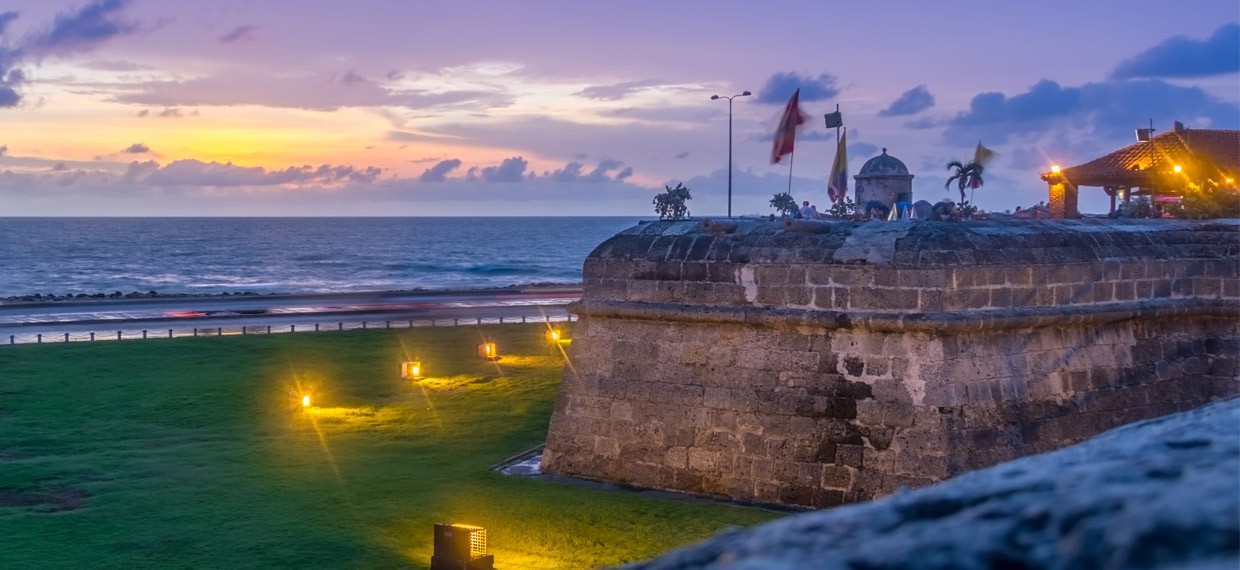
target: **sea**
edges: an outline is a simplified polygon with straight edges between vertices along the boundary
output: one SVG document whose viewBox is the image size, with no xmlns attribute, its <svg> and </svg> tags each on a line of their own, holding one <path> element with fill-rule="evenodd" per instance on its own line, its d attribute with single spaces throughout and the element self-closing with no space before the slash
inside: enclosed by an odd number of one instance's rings
<svg viewBox="0 0 1240 570">
<path fill-rule="evenodd" d="M 638 224 L 638 217 L 560 217 L 264 218 L 260 217 L 144 218 L 9 218 L 0 218 L 0 299 L 13 296 L 148 292 L 167 294 L 305 293 L 477 289 L 542 284 L 579 284 L 583 261 L 596 246 L 619 231 Z"/>
</svg>

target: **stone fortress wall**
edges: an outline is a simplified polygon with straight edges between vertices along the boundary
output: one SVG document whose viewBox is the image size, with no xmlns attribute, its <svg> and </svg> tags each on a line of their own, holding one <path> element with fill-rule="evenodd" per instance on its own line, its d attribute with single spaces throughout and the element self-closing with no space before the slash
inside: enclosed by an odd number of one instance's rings
<svg viewBox="0 0 1240 570">
<path fill-rule="evenodd" d="M 570 309 L 580 316 L 542 460 L 545 472 L 642 487 L 704 494 L 750 501 L 820 507 L 865 500 L 1032 453 L 1063 447 L 1127 422 L 1197 407 L 1218 397 L 1240 393 L 1240 224 L 1234 221 L 831 222 L 731 222 L 652 222 L 628 229 L 600 245 L 584 263 L 584 298 Z"/>
</svg>

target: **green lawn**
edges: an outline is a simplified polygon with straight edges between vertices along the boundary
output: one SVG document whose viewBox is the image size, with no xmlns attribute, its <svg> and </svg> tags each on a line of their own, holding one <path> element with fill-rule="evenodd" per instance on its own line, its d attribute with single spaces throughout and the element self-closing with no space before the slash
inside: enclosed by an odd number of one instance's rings
<svg viewBox="0 0 1240 570">
<path fill-rule="evenodd" d="M 0 355 L 0 568 L 254 568 L 277 567 L 427 568 L 434 522 L 458 522 L 485 526 L 498 568 L 588 568 L 648 557 L 732 525 L 750 525 L 779 516 L 767 511 L 723 505 L 668 500 L 498 474 L 488 466 L 543 441 L 564 359 L 544 341 L 544 324 L 259 336 L 5 346 Z M 407 354 L 422 359 L 428 378 L 416 383 L 400 379 L 398 366 Z M 474 351 L 484 335 L 495 340 L 503 357 L 497 364 L 475 358 Z M 300 410 L 301 393 L 311 393 L 314 407 Z"/>
</svg>

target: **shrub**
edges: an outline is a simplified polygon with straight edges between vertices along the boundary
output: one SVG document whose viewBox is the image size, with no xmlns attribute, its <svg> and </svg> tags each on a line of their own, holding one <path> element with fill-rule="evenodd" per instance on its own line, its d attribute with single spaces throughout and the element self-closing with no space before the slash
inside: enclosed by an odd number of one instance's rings
<svg viewBox="0 0 1240 570">
<path fill-rule="evenodd" d="M 770 206 L 783 216 L 795 218 L 799 212 L 799 209 L 794 198 L 787 192 L 782 192 L 774 195 L 770 202 Z"/>
<path fill-rule="evenodd" d="M 692 198 L 689 189 L 679 182 L 674 189 L 665 185 L 665 192 L 657 194 L 653 200 L 656 212 L 661 219 L 680 220 L 689 216 L 689 211 L 685 203 Z"/>
</svg>

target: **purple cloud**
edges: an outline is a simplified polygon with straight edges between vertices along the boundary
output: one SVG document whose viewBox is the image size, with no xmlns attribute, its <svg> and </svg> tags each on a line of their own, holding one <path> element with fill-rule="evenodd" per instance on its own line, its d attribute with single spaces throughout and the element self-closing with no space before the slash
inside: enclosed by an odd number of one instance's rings
<svg viewBox="0 0 1240 570">
<path fill-rule="evenodd" d="M 18 48 L 11 48 L 0 44 L 0 108 L 13 107 L 20 103 L 22 96 L 17 90 L 25 80 L 25 75 L 18 67 L 28 58 L 39 58 L 64 55 L 91 50 L 112 38 L 136 32 L 139 28 L 136 23 L 118 20 L 120 14 L 128 0 L 99 0 L 83 7 L 76 12 L 58 13 L 47 29 L 26 37 Z M 0 36 L 3 36 L 9 24 L 19 16 L 16 12 L 2 12 L 0 16 Z"/>
<path fill-rule="evenodd" d="M 18 70 L 13 68 L 20 63 L 22 55 L 20 50 L 10 48 L 0 43 L 0 108 L 13 107 L 20 102 L 21 96 L 17 91 L 18 85 L 24 81 L 24 75 Z M 19 14 L 15 12 L 2 12 L 0 16 L 0 39 L 4 36 L 8 24 L 18 18 Z"/>
<path fill-rule="evenodd" d="M 856 143 L 849 143 L 847 147 L 848 156 L 856 158 L 869 157 L 875 156 L 879 148 L 875 145 L 863 142 L 858 142 Z"/>
<path fill-rule="evenodd" d="M 135 143 L 131 145 L 120 151 L 121 153 L 132 154 L 141 154 L 150 153 L 151 149 L 146 145 L 142 143 Z"/>
<path fill-rule="evenodd" d="M 93 61 L 82 64 L 82 66 L 87 68 L 106 71 L 122 72 L 147 70 L 152 69 L 148 66 L 128 61 L 118 60 L 114 61 L 108 60 L 103 61 Z"/>
<path fill-rule="evenodd" d="M 251 105 L 331 111 L 344 107 L 402 106 L 425 110 L 438 107 L 466 107 L 472 109 L 484 109 L 507 106 L 512 100 L 505 94 L 476 91 L 454 91 L 440 92 L 388 89 L 355 73 L 349 72 L 337 77 L 327 76 L 283 77 L 237 75 L 199 78 L 185 81 L 156 81 L 129 84 L 132 91 L 119 94 L 112 100 L 120 103 L 170 107 Z M 392 134 L 392 138 L 401 139 L 400 134 Z"/>
<path fill-rule="evenodd" d="M 905 92 L 885 109 L 879 112 L 879 116 L 897 116 L 912 115 L 934 106 L 935 100 L 925 85 L 919 85 Z"/>
<path fill-rule="evenodd" d="M 1178 86 L 1159 80 L 1134 80 L 1088 83 L 1079 87 L 1066 87 L 1044 78 L 1026 92 L 1010 96 L 996 92 L 980 93 L 973 98 L 969 109 L 946 121 L 944 139 L 961 145 L 983 139 L 1001 145 L 1014 136 L 1047 134 L 1074 125 L 1101 136 L 1115 138 L 1131 136 L 1131 130 L 1152 116 L 1157 123 L 1168 124 L 1177 120 L 1201 119 L 1214 128 L 1237 128 L 1240 124 L 1240 108 L 1214 97 L 1200 88 Z M 1150 107 L 1150 101 L 1159 101 L 1156 110 Z"/>
<path fill-rule="evenodd" d="M 37 57 L 62 55 L 91 50 L 112 38 L 127 35 L 139 31 L 138 23 L 120 20 L 120 14 L 127 5 L 127 0 L 98 0 L 83 7 L 77 12 L 57 14 L 50 28 L 29 38 L 24 44 L 25 49 Z"/>
<path fill-rule="evenodd" d="M 585 172 L 585 167 L 581 162 L 573 161 L 566 164 L 563 168 L 548 172 L 543 172 L 542 179 L 563 183 L 595 183 L 620 182 L 632 176 L 633 170 L 631 166 L 626 166 L 623 162 L 608 158 L 602 158 L 590 172 Z"/>
<path fill-rule="evenodd" d="M 3 156 L 7 154 L 8 150 L 8 149 L 7 145 L 0 145 L 0 156 Z"/>
<path fill-rule="evenodd" d="M 544 177 L 553 181 L 560 182 L 574 182 L 581 179 L 581 173 L 584 167 L 582 163 L 574 161 L 567 164 L 562 168 L 548 173 L 544 172 Z"/>
<path fill-rule="evenodd" d="M 341 84 L 350 86 L 353 85 L 369 83 L 369 80 L 349 69 L 339 80 Z"/>
<path fill-rule="evenodd" d="M 458 159 L 450 159 L 441 161 L 429 168 L 425 169 L 419 177 L 419 182 L 444 182 L 448 174 L 461 166 L 462 161 Z"/>
<path fill-rule="evenodd" d="M 655 86 L 663 82 L 656 80 L 640 80 L 607 85 L 600 85 L 587 87 L 573 94 L 592 99 L 614 101 L 622 99 L 628 95 L 648 87 Z"/>
<path fill-rule="evenodd" d="M 618 161 L 608 158 L 603 158 L 598 164 L 589 174 L 587 174 L 584 180 L 588 182 L 608 182 L 612 181 L 608 174 L 612 170 L 620 171 L 625 166 L 623 162 Z M 631 167 L 628 172 L 631 176 Z"/>
<path fill-rule="evenodd" d="M 837 80 L 835 76 L 826 73 L 813 77 L 792 72 L 781 72 L 771 75 L 757 94 L 756 102 L 764 104 L 786 104 L 794 92 L 799 88 L 801 101 L 814 101 L 835 98 L 840 92 L 836 84 Z"/>
<path fill-rule="evenodd" d="M 1207 39 L 1203 41 L 1183 36 L 1172 37 L 1137 55 L 1120 63 L 1111 73 L 1113 79 L 1146 78 L 1194 78 L 1240 72 L 1240 24 L 1230 23 L 1220 27 Z"/>
<path fill-rule="evenodd" d="M 242 167 L 231 163 L 205 162 L 194 159 L 185 159 L 172 162 L 162 166 L 153 160 L 130 163 L 123 180 L 129 183 L 139 183 L 159 187 L 193 187 L 197 186 L 220 187 L 263 186 L 297 184 L 311 184 L 370 183 L 376 180 L 382 172 L 382 168 L 322 165 L 315 167 L 309 165 L 270 171 L 262 167 Z"/>
<path fill-rule="evenodd" d="M 11 11 L 0 13 L 0 36 L 4 36 L 8 25 L 19 17 L 19 13 Z"/>
<path fill-rule="evenodd" d="M 524 178 L 526 169 L 528 165 L 528 161 L 521 156 L 504 159 L 499 166 L 485 167 L 477 170 L 478 174 L 484 182 L 502 182 L 506 183 L 517 182 L 521 182 Z"/>
<path fill-rule="evenodd" d="M 254 26 L 248 25 L 243 25 L 232 29 L 227 33 L 219 37 L 218 40 L 221 43 L 232 43 L 253 41 L 255 38 L 254 32 L 258 29 Z"/>
<path fill-rule="evenodd" d="M 170 107 L 165 109 L 159 113 L 159 117 L 172 118 L 177 118 L 184 117 L 180 109 Z"/>
</svg>

